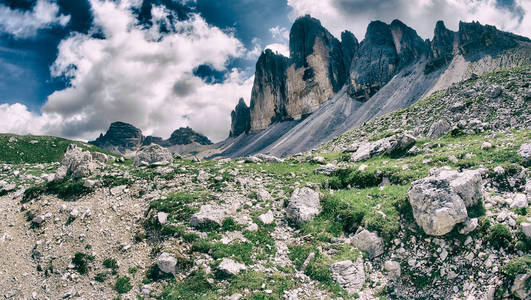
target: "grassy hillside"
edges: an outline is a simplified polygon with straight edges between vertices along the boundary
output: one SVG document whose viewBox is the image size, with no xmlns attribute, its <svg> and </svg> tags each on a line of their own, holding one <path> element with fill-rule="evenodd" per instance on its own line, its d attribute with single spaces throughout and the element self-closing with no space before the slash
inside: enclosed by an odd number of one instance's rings
<svg viewBox="0 0 531 300">
<path fill-rule="evenodd" d="M 12 164 L 25 163 L 44 163 L 57 162 L 61 160 L 69 144 L 76 144 L 86 150 L 93 152 L 103 152 L 101 153 L 111 154 L 111 153 L 79 141 L 74 141 L 58 137 L 48 136 L 21 135 L 7 134 L 0 134 L 0 163 L 8 163 Z"/>
</svg>

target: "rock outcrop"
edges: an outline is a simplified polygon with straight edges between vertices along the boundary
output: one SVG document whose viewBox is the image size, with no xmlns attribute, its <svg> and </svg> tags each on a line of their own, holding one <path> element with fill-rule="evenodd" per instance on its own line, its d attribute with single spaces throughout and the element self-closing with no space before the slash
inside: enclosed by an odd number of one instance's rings
<svg viewBox="0 0 531 300">
<path fill-rule="evenodd" d="M 74 178 L 86 177 L 92 174 L 96 168 L 96 164 L 93 160 L 91 153 L 88 151 L 83 151 L 83 149 L 74 144 L 68 146 L 67 150 L 55 175 L 55 179 L 58 180 L 65 178 L 67 176 Z"/>
<path fill-rule="evenodd" d="M 363 262 L 359 257 L 355 262 L 350 260 L 337 262 L 330 265 L 330 272 L 333 279 L 349 293 L 350 296 L 360 291 L 363 286 L 365 282 L 365 274 Z"/>
<path fill-rule="evenodd" d="M 300 224 L 308 221 L 312 219 L 319 214 L 322 209 L 319 199 L 319 193 L 318 193 L 307 187 L 300 188 L 302 189 L 297 188 L 293 193 L 286 209 L 286 213 L 289 220 L 297 224 Z"/>
<path fill-rule="evenodd" d="M 242 98 L 241 97 L 235 109 L 231 113 L 231 126 L 230 137 L 234 137 L 238 136 L 243 133 L 248 133 L 250 129 L 251 125 L 251 121 L 250 110 Z"/>
<path fill-rule="evenodd" d="M 110 126 L 105 135 L 101 134 L 95 141 L 90 141 L 89 143 L 99 147 L 106 150 L 117 153 L 125 153 L 128 151 L 132 151 L 137 148 L 141 146 L 144 141 L 144 137 L 141 130 L 137 128 L 130 124 L 122 122 L 113 122 Z"/>
<path fill-rule="evenodd" d="M 447 168 L 442 168 L 433 171 L 431 176 L 413 182 L 408 193 L 408 198 L 413 210 L 414 217 L 418 225 L 423 229 L 426 234 L 437 236 L 443 235 L 451 231 L 456 224 L 464 222 L 468 218 L 467 208 L 476 205 L 482 197 L 481 187 L 482 181 L 480 173 L 476 170 L 467 170 L 462 172 L 458 172 Z"/>
<path fill-rule="evenodd" d="M 94 145 L 106 150 L 119 154 L 124 154 L 133 153 L 143 146 L 155 144 L 165 147 L 171 147 L 177 145 L 187 145 L 191 144 L 204 145 L 210 145 L 213 143 L 205 136 L 196 132 L 189 127 L 182 127 L 174 131 L 168 139 L 166 140 L 160 137 L 152 136 L 144 136 L 141 130 L 130 124 L 122 122 L 113 122 L 104 136 L 102 133 L 95 141 L 89 141 L 90 144 Z"/>
<path fill-rule="evenodd" d="M 159 145 L 155 144 L 150 145 L 141 147 L 137 152 L 134 161 L 134 166 L 158 166 L 170 164 L 173 160 L 173 157 L 169 150 Z"/>
</svg>

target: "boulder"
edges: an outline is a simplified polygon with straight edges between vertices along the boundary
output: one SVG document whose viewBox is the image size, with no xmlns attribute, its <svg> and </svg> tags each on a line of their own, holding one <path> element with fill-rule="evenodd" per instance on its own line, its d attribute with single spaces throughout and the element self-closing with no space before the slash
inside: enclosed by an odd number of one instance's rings
<svg viewBox="0 0 531 300">
<path fill-rule="evenodd" d="M 274 219 L 274 216 L 272 211 L 271 210 L 266 213 L 259 216 L 258 218 L 263 224 L 267 225 L 273 223 Z"/>
<path fill-rule="evenodd" d="M 330 270 L 332 278 L 347 291 L 350 296 L 360 291 L 363 286 L 365 282 L 365 274 L 364 269 L 363 262 L 359 257 L 355 262 L 350 260 L 337 262 L 330 265 Z"/>
<path fill-rule="evenodd" d="M 155 144 L 150 145 L 141 147 L 137 152 L 134 159 L 134 166 L 140 166 L 144 165 L 149 166 L 157 166 L 170 164 L 173 160 L 173 156 L 169 150 L 159 145 Z"/>
<path fill-rule="evenodd" d="M 531 238 L 531 223 L 525 222 L 523 222 L 519 225 L 521 225 L 521 229 L 524 234 L 527 238 Z"/>
<path fill-rule="evenodd" d="M 319 214 L 322 209 L 319 199 L 319 193 L 312 190 L 312 189 L 305 187 L 301 188 L 297 188 L 293 193 L 288 204 L 286 211 L 288 219 L 297 224 L 303 223 L 312 219 Z"/>
<path fill-rule="evenodd" d="M 531 283 L 530 285 L 531 278 L 531 274 L 518 274 L 515 278 L 514 282 L 511 289 L 512 294 L 520 299 L 529 299 L 530 296 L 531 298 Z"/>
<path fill-rule="evenodd" d="M 402 135 L 396 135 L 376 141 L 372 142 L 368 142 L 360 145 L 356 152 L 352 154 L 350 161 L 357 162 L 369 159 L 374 156 L 386 153 L 387 154 L 395 154 L 405 152 L 413 146 L 416 142 L 415 138 L 409 135 L 406 134 Z"/>
<path fill-rule="evenodd" d="M 172 256 L 168 253 L 164 252 L 158 257 L 157 261 L 157 265 L 160 270 L 165 273 L 170 273 L 174 274 L 176 270 L 176 266 L 177 262 L 176 258 Z"/>
<path fill-rule="evenodd" d="M 362 251 L 367 252 L 370 258 L 379 256 L 383 254 L 384 248 L 384 244 L 383 239 L 379 237 L 377 233 L 370 232 L 364 229 L 354 235 L 352 242 L 353 245 Z"/>
<path fill-rule="evenodd" d="M 518 153 L 523 159 L 526 164 L 529 164 L 531 161 L 531 143 L 525 143 L 523 144 L 522 144 L 518 151 Z"/>
<path fill-rule="evenodd" d="M 263 154 L 257 154 L 256 157 L 262 161 L 265 162 L 271 162 L 280 163 L 284 161 L 284 160 L 275 156 Z"/>
<path fill-rule="evenodd" d="M 430 138 L 437 139 L 445 135 L 449 132 L 452 127 L 450 123 L 445 119 L 444 118 L 434 122 L 430 127 L 427 136 Z"/>
<path fill-rule="evenodd" d="M 257 200 L 262 201 L 267 201 L 272 199 L 271 195 L 267 191 L 266 189 L 260 188 L 257 192 Z"/>
<path fill-rule="evenodd" d="M 103 163 L 107 163 L 105 162 L 109 161 L 109 156 L 103 153 L 99 152 L 92 152 L 91 155 L 92 155 L 92 159 L 99 162 Z"/>
<path fill-rule="evenodd" d="M 77 178 L 86 177 L 92 174 L 96 170 L 96 165 L 93 161 L 91 153 L 87 151 L 83 151 L 81 148 L 74 144 L 68 145 L 68 147 L 54 178 L 58 180 L 62 179 L 67 176 L 72 176 L 73 178 Z"/>
<path fill-rule="evenodd" d="M 218 206 L 208 205 L 203 205 L 198 212 L 194 214 L 191 218 L 190 223 L 193 227 L 199 227 L 204 226 L 210 224 L 216 224 L 222 227 L 222 221 L 228 216 L 227 211 L 223 208 Z"/>
<path fill-rule="evenodd" d="M 467 208 L 478 203 L 482 196 L 481 188 L 482 184 L 481 176 L 478 170 L 469 170 L 462 172 L 458 172 L 446 167 L 445 168 L 437 169 L 431 171 L 431 176 L 413 182 L 408 192 L 408 198 L 413 210 L 414 217 L 418 225 L 423 228 L 426 234 L 438 236 L 443 235 L 451 231 L 456 224 L 464 222 L 467 218 Z"/>
<path fill-rule="evenodd" d="M 387 273 L 388 271 L 389 276 L 393 278 L 397 278 L 400 277 L 401 273 L 401 268 L 399 263 L 395 261 L 389 260 L 384 263 L 384 269 Z"/>
<path fill-rule="evenodd" d="M 521 193 L 517 193 L 514 197 L 511 203 L 510 207 L 513 208 L 521 208 L 519 209 L 526 208 L 528 205 L 527 195 Z"/>
<path fill-rule="evenodd" d="M 317 174 L 320 174 L 329 175 L 336 171 L 338 169 L 337 166 L 334 165 L 329 163 L 323 167 L 319 168 L 314 171 L 316 175 Z"/>
<path fill-rule="evenodd" d="M 235 276 L 233 275 L 238 275 L 241 271 L 246 269 L 246 266 L 231 259 L 227 258 L 223 258 L 222 262 L 218 265 L 217 269 L 225 274 Z"/>
</svg>

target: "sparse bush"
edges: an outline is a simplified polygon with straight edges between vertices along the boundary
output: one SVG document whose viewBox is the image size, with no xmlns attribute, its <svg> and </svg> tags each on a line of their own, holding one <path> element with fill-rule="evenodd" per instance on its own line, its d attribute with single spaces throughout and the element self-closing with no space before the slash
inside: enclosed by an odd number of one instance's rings
<svg viewBox="0 0 531 300">
<path fill-rule="evenodd" d="M 127 276 L 121 276 L 123 277 L 118 277 L 114 286 L 115 291 L 119 293 L 119 294 L 123 294 L 129 292 L 132 288 L 132 286 L 130 282 L 130 278 Z"/>
<path fill-rule="evenodd" d="M 94 280 L 98 282 L 104 282 L 106 280 L 107 276 L 105 273 L 99 273 L 95 275 Z"/>
<path fill-rule="evenodd" d="M 85 274 L 88 272 L 89 268 L 89 262 L 93 261 L 94 257 L 90 255 L 81 252 L 77 252 L 72 259 L 72 262 L 74 266 L 74 269 L 80 273 L 81 274 Z"/>
<path fill-rule="evenodd" d="M 511 243 L 512 237 L 510 230 L 505 225 L 501 224 L 496 224 L 490 228 L 489 233 L 487 237 L 487 242 L 489 242 L 493 247 L 497 249 L 504 248 L 508 247 Z"/>
<path fill-rule="evenodd" d="M 508 263 L 503 266 L 502 270 L 505 276 L 506 276 L 511 280 L 512 280 L 519 274 L 525 274 L 531 272 L 531 256 L 527 255 L 528 256 L 519 257 L 511 259 Z"/>
</svg>

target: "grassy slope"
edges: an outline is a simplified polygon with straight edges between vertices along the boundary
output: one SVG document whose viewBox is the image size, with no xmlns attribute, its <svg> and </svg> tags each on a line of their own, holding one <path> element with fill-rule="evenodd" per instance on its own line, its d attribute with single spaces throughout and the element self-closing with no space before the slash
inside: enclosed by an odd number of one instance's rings
<svg viewBox="0 0 531 300">
<path fill-rule="evenodd" d="M 69 144 L 76 144 L 86 150 L 93 152 L 101 152 L 106 154 L 115 155 L 101 149 L 82 142 L 70 140 L 58 137 L 48 136 L 43 136 L 4 134 L 0 134 L 0 163 L 9 163 L 13 164 L 24 163 L 44 163 L 57 162 L 61 160 Z"/>
</svg>

